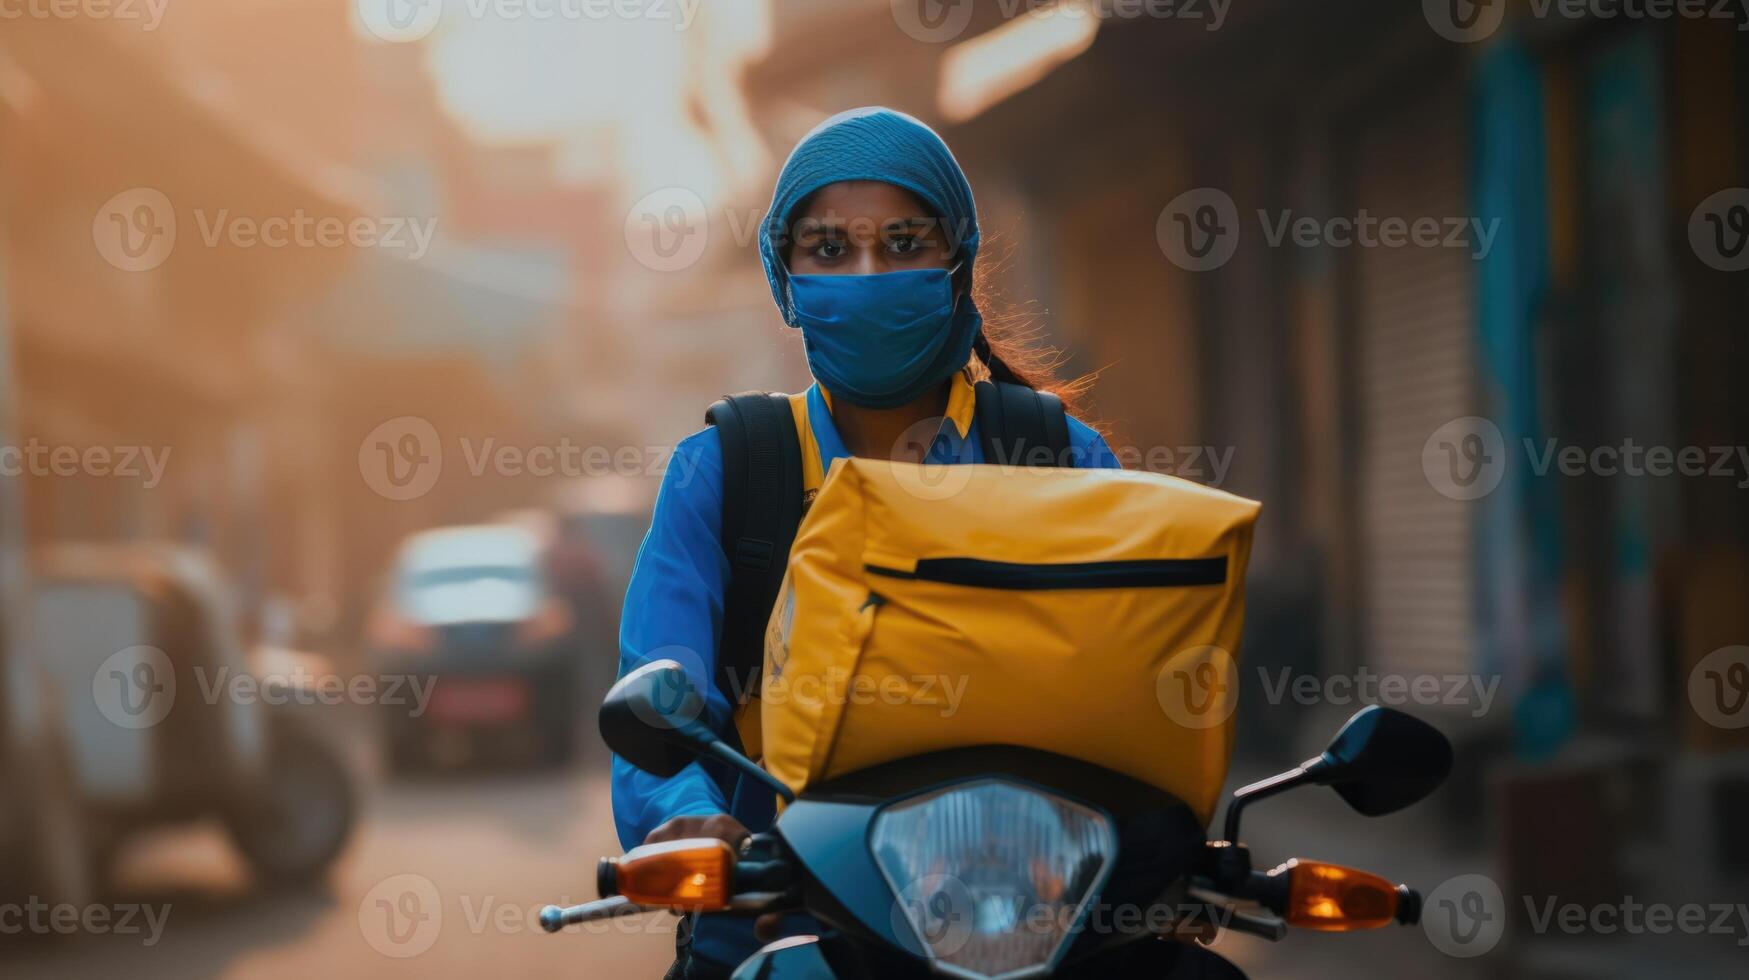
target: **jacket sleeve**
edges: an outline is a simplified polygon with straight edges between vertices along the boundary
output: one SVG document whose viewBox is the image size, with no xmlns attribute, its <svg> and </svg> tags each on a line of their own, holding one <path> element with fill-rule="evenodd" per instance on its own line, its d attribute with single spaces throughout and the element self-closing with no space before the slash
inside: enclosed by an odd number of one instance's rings
<svg viewBox="0 0 1749 980">
<path fill-rule="evenodd" d="M 1123 468 L 1121 463 L 1098 432 L 1075 417 L 1068 415 L 1069 440 L 1073 466 L 1077 468 Z"/>
<path fill-rule="evenodd" d="M 730 706 L 713 681 L 729 567 L 720 542 L 722 477 L 722 442 L 712 427 L 681 440 L 670 460 L 659 489 L 649 529 L 639 551 L 627 589 L 620 633 L 619 676 L 652 660 L 671 659 L 684 665 L 695 688 L 704 695 L 710 723 L 721 732 L 729 724 Z M 650 831 L 673 816 L 721 814 L 729 809 L 723 789 L 697 761 L 669 779 L 645 773 L 617 756 L 612 759 L 611 791 L 615 823 L 622 846 L 629 848 L 641 843 Z"/>
</svg>

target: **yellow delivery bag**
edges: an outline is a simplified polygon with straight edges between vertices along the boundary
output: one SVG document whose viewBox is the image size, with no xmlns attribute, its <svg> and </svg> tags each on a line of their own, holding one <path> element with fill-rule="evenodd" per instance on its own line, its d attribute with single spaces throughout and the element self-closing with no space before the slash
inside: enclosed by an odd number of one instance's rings
<svg viewBox="0 0 1749 980">
<path fill-rule="evenodd" d="M 795 538 L 785 581 L 768 625 L 758 702 L 742 722 L 746 740 L 771 772 L 797 792 L 825 779 L 915 754 L 987 743 L 1051 751 L 1112 769 L 1171 792 L 1208 822 L 1228 768 L 1243 610 L 1243 582 L 1258 503 L 1170 476 L 1119 470 L 920 465 L 852 458 L 836 462 Z"/>
</svg>

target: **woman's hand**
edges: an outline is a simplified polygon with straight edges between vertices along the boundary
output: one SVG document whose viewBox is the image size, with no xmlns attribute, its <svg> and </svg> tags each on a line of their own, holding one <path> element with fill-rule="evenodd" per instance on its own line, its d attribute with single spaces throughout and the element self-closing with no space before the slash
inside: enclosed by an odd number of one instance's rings
<svg viewBox="0 0 1749 980">
<path fill-rule="evenodd" d="M 738 849 L 751 835 L 745 826 L 727 813 L 707 816 L 683 816 L 673 818 L 654 829 L 645 839 L 646 844 L 689 838 L 714 838 L 723 840 Z M 754 925 L 755 937 L 762 942 L 770 942 L 780 937 L 783 913 L 769 913 L 757 917 Z"/>
<path fill-rule="evenodd" d="M 679 816 L 666 821 L 648 834 L 643 843 L 649 844 L 688 838 L 714 838 L 722 840 L 738 849 L 751 835 L 745 826 L 729 814 L 715 814 L 706 816 Z"/>
</svg>

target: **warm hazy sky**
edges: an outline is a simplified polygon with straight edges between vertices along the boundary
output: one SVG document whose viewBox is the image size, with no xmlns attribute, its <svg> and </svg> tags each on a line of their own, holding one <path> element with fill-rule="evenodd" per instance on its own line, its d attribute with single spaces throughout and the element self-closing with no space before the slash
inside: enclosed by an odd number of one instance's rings
<svg viewBox="0 0 1749 980">
<path fill-rule="evenodd" d="M 442 17 L 427 42 L 442 98 L 451 111 L 483 139 L 555 138 L 566 146 L 564 167 L 575 176 L 596 176 L 603 170 L 617 170 L 631 188 L 687 185 L 709 198 L 725 181 L 720 155 L 683 111 L 685 93 L 725 61 L 740 57 L 763 42 L 766 0 L 710 0 L 708 9 L 697 0 L 634 0 L 650 15 L 633 19 L 600 15 L 616 0 L 445 0 Z M 538 6 L 569 11 L 569 15 L 536 17 L 525 12 Z M 603 157 L 603 135 L 612 133 L 619 159 Z"/>
</svg>

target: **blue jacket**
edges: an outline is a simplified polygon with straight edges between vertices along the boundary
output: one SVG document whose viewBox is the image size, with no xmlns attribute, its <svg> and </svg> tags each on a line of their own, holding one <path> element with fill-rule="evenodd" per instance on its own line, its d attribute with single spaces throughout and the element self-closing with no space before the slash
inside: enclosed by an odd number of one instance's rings
<svg viewBox="0 0 1749 980">
<path fill-rule="evenodd" d="M 660 486 L 650 528 L 642 544 L 627 590 L 620 636 L 620 676 L 652 660 L 671 659 L 684 664 L 696 689 L 704 694 L 711 724 L 726 734 L 732 729 L 730 703 L 714 684 L 716 656 L 730 567 L 721 545 L 722 447 L 714 427 L 687 436 L 676 448 Z M 697 762 L 671 778 L 644 773 L 617 756 L 612 761 L 612 807 L 621 844 L 628 849 L 640 843 L 657 826 L 673 817 L 730 813 L 754 833 L 770 828 L 776 805 L 770 792 L 751 788 L 740 792 L 735 773 L 720 764 Z M 956 374 L 946 417 L 927 458 L 936 463 L 983 463 L 970 383 L 963 374 Z M 703 916 L 694 937 L 694 952 L 716 962 L 735 966 L 758 948 L 749 919 L 724 916 Z M 832 421 L 827 398 L 817 384 L 806 392 L 807 426 L 800 434 L 804 453 L 815 450 L 821 473 L 836 459 L 849 456 Z M 1099 434 L 1072 416 L 1068 421 L 1073 466 L 1119 469 L 1119 462 Z"/>
</svg>

